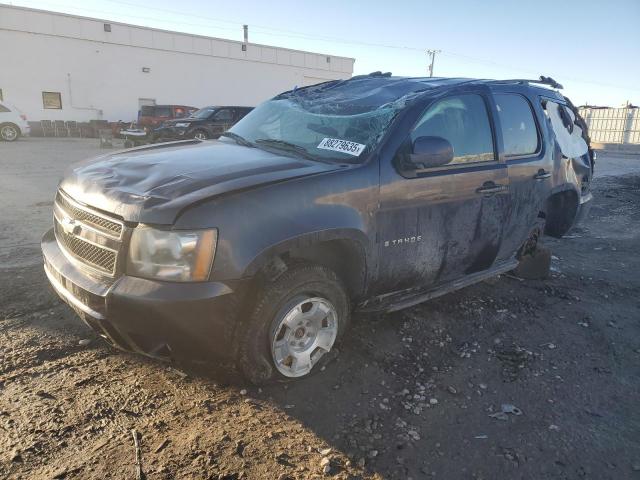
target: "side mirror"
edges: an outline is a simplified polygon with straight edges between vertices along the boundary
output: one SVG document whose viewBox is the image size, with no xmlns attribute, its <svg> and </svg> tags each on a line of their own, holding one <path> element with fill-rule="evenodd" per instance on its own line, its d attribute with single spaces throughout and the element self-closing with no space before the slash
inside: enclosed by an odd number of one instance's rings
<svg viewBox="0 0 640 480">
<path fill-rule="evenodd" d="M 412 148 L 412 152 L 409 156 L 410 163 L 418 169 L 443 166 L 449 163 L 453 160 L 453 148 L 449 141 L 441 137 L 429 136 L 417 137 L 413 143 Z"/>
</svg>

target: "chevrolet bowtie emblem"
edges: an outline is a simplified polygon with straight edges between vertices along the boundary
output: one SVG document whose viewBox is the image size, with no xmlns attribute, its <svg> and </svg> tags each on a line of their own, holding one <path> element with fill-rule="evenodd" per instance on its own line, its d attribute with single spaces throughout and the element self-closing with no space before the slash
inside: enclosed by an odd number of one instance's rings
<svg viewBox="0 0 640 480">
<path fill-rule="evenodd" d="M 78 235 L 81 230 L 81 226 L 73 219 L 68 217 L 64 217 L 60 222 L 60 224 L 64 232 L 70 235 Z"/>
</svg>

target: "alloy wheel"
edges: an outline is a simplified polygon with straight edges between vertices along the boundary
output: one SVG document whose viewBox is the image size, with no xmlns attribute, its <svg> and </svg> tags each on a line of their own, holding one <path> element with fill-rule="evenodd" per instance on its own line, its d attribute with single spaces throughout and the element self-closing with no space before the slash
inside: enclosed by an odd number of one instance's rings
<svg viewBox="0 0 640 480">
<path fill-rule="evenodd" d="M 18 132 L 16 128 L 10 125 L 6 125 L 0 129 L 0 137 L 5 140 L 8 141 L 12 141 L 16 139 L 18 135 Z"/>
<path fill-rule="evenodd" d="M 279 372 L 286 377 L 300 377 L 308 374 L 321 357 L 331 349 L 336 339 L 338 331 L 338 316 L 335 308 L 328 300 L 318 297 L 301 300 L 277 319 L 271 338 L 271 352 L 274 363 Z"/>
</svg>

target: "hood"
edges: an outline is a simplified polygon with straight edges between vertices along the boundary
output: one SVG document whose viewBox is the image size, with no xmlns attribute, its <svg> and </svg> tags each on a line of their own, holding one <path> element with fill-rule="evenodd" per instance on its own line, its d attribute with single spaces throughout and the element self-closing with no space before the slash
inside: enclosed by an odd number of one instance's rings
<svg viewBox="0 0 640 480">
<path fill-rule="evenodd" d="M 126 221 L 156 224 L 172 224 L 183 209 L 196 202 L 234 191 L 338 169 L 338 165 L 331 165 L 279 155 L 255 148 L 244 147 L 224 141 L 187 141 L 162 144 L 118 152 L 75 164 L 70 167 L 59 187 L 77 201 L 103 211 L 117 215 Z"/>
</svg>

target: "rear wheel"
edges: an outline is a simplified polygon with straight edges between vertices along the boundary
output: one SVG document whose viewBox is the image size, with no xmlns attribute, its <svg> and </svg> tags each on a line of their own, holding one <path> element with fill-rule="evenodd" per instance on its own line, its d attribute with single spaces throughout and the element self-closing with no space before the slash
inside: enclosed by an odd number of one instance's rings
<svg viewBox="0 0 640 480">
<path fill-rule="evenodd" d="M 578 210 L 579 202 L 578 195 L 573 191 L 565 191 L 554 194 L 547 200 L 546 211 L 545 235 L 551 236 L 556 238 L 560 238 L 568 233 L 573 226 Z"/>
<path fill-rule="evenodd" d="M 207 140 L 209 137 L 206 131 L 202 130 L 196 130 L 193 135 L 193 138 L 200 140 Z"/>
<path fill-rule="evenodd" d="M 0 125 L 0 138 L 5 141 L 15 141 L 19 138 L 20 134 L 20 129 L 14 124 L 8 123 Z"/>
<path fill-rule="evenodd" d="M 522 246 L 517 254 L 517 258 L 519 262 L 513 273 L 519 278 L 535 280 L 536 279 L 544 279 L 549 276 L 551 263 L 551 253 L 549 249 L 543 247 L 540 241 L 544 227 L 542 221 L 540 226 L 532 231 L 528 239 Z"/>
<path fill-rule="evenodd" d="M 343 285 L 334 272 L 324 266 L 300 264 L 290 268 L 273 282 L 265 286 L 259 295 L 252 313 L 242 329 L 239 337 L 240 367 L 245 377 L 254 383 L 260 384 L 275 380 L 290 380 L 305 377 L 316 370 L 343 335 L 349 322 L 349 302 Z"/>
</svg>

